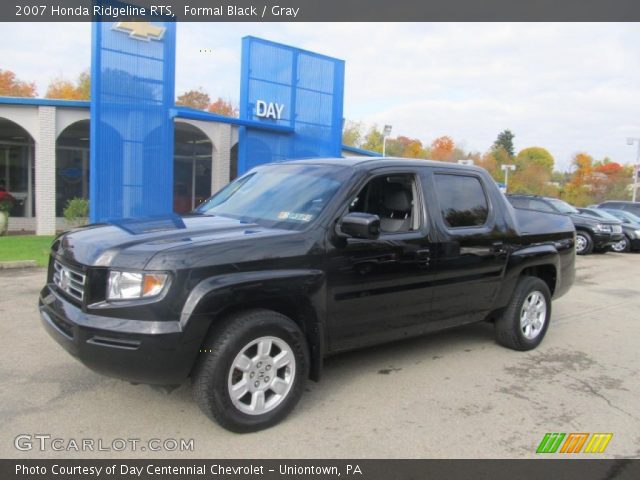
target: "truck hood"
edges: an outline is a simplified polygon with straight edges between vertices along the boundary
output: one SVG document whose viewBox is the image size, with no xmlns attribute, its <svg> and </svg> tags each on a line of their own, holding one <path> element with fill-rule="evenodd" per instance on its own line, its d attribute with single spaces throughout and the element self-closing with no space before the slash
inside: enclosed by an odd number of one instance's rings
<svg viewBox="0 0 640 480">
<path fill-rule="evenodd" d="M 297 232 L 282 229 L 261 227 L 257 224 L 221 216 L 199 215 L 180 216 L 174 215 L 167 216 L 113 221 L 107 224 L 90 225 L 64 234 L 54 243 L 53 248 L 58 256 L 83 265 L 143 269 L 158 253 L 173 249 L 193 248 L 196 244 L 208 244 L 231 243 L 238 247 L 242 246 L 242 240 L 249 240 L 253 243 L 260 238 L 293 235 Z"/>
<path fill-rule="evenodd" d="M 621 225 L 622 222 L 615 220 L 611 220 L 605 219 L 582 213 L 577 214 L 571 214 L 570 216 L 574 222 L 582 224 L 588 224 L 593 225 L 597 224 L 612 225 Z"/>
</svg>

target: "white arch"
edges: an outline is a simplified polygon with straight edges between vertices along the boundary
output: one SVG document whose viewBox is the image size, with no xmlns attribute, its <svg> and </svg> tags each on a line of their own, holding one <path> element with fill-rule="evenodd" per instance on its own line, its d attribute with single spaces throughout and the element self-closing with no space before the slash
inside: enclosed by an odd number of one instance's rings
<svg viewBox="0 0 640 480">
<path fill-rule="evenodd" d="M 12 121 L 27 131 L 33 140 L 37 141 L 39 137 L 39 128 L 38 107 L 29 105 L 0 105 L 0 117 Z"/>
<path fill-rule="evenodd" d="M 80 121 L 86 120 L 90 120 L 90 111 L 86 108 L 56 108 L 56 128 L 55 135 L 57 139 L 66 128 Z"/>
</svg>

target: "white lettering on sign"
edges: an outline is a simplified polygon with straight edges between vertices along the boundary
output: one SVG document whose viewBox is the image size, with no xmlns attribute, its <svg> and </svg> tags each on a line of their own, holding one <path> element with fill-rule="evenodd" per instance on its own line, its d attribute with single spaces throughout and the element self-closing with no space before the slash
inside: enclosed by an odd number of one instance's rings
<svg viewBox="0 0 640 480">
<path fill-rule="evenodd" d="M 256 100 L 256 116 L 263 118 L 270 118 L 278 120 L 282 118 L 282 114 L 284 109 L 284 105 L 273 102 L 266 102 L 262 100 Z"/>
</svg>

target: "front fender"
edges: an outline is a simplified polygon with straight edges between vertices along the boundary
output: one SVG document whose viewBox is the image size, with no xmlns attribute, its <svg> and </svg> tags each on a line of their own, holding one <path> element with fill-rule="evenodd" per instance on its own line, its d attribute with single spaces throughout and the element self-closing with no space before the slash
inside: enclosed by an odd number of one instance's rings
<svg viewBox="0 0 640 480">
<path fill-rule="evenodd" d="M 311 269 L 289 269 L 234 273 L 215 276 L 202 280 L 190 293 L 185 303 L 180 316 L 180 324 L 183 329 L 196 333 L 201 344 L 215 321 L 230 311 L 245 308 L 269 308 L 287 315 L 297 323 L 303 331 L 307 339 L 311 356 L 311 378 L 315 380 L 319 379 L 322 367 L 322 360 L 327 342 L 325 325 L 326 307 L 325 275 L 323 271 Z"/>
<path fill-rule="evenodd" d="M 181 312 L 180 323 L 182 327 L 186 326 L 192 316 L 205 314 L 214 315 L 234 304 L 239 304 L 243 302 L 251 303 L 263 299 L 301 295 L 308 298 L 315 297 L 324 284 L 324 272 L 317 270 L 297 269 L 295 270 L 279 270 L 248 272 L 241 272 L 210 277 L 201 281 L 190 293 Z"/>
</svg>

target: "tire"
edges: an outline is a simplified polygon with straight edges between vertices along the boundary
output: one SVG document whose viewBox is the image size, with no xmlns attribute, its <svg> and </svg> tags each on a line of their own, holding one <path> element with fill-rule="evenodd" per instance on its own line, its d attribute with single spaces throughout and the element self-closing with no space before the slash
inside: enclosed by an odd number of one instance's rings
<svg viewBox="0 0 640 480">
<path fill-rule="evenodd" d="M 625 234 L 623 238 L 621 241 L 620 241 L 616 243 L 611 246 L 611 250 L 617 253 L 623 253 L 630 252 L 631 248 L 630 247 L 630 240 Z"/>
<path fill-rule="evenodd" d="M 209 335 L 203 347 L 192 377 L 193 389 L 195 400 L 204 413 L 223 427 L 237 433 L 255 432 L 274 425 L 286 417 L 293 409 L 301 397 L 309 371 L 309 351 L 304 335 L 295 323 L 284 315 L 268 310 L 251 310 L 232 315 Z M 279 368 L 275 362 L 284 362 Z M 231 394 L 234 390 L 240 393 Z"/>
<path fill-rule="evenodd" d="M 594 245 L 592 237 L 589 233 L 585 231 L 579 230 L 576 234 L 576 255 L 585 255 L 589 254 L 593 251 Z"/>
<path fill-rule="evenodd" d="M 536 348 L 542 341 L 548 328 L 551 314 L 551 295 L 547 284 L 538 277 L 524 276 L 519 279 L 509 304 L 495 323 L 496 340 L 501 345 L 514 350 L 525 351 Z M 530 311 L 525 312 L 529 307 Z M 530 303 L 533 298 L 534 302 Z"/>
</svg>

